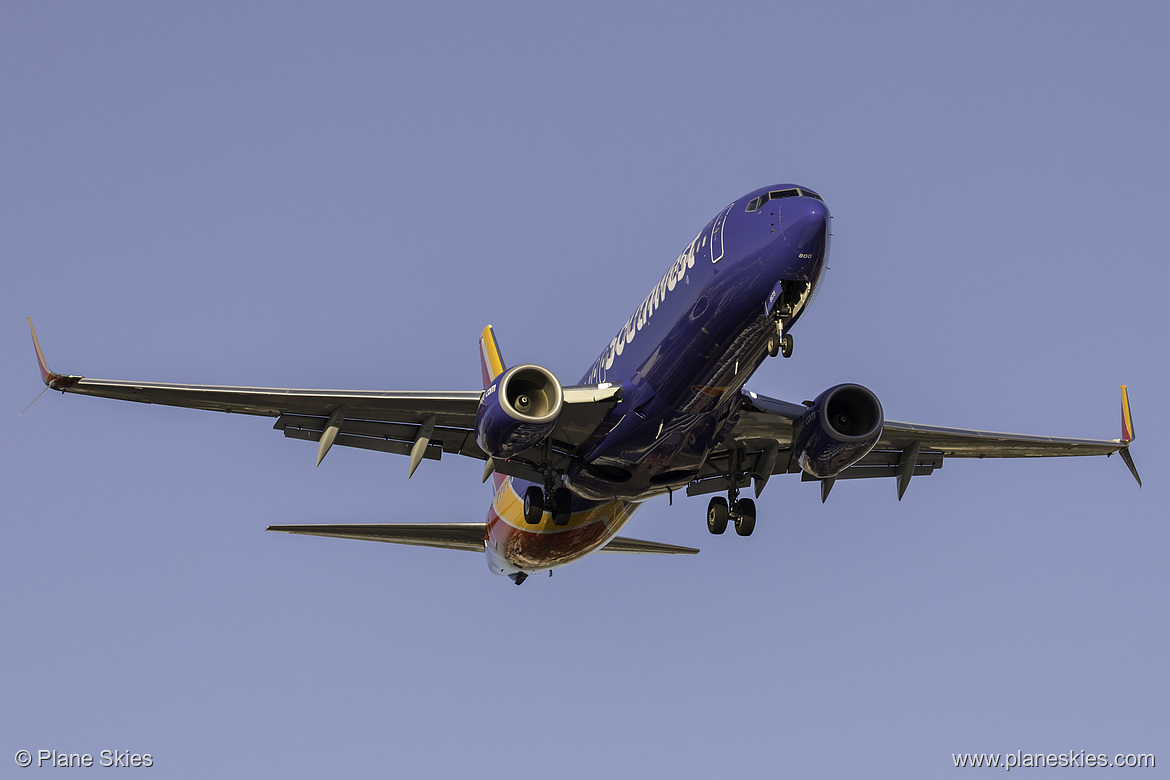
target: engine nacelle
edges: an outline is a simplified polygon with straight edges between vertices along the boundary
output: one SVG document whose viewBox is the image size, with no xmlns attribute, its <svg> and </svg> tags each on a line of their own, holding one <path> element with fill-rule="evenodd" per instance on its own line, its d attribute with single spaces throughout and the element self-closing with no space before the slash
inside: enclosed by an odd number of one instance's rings
<svg viewBox="0 0 1170 780">
<path fill-rule="evenodd" d="M 884 414 L 880 403 L 874 394 L 865 387 L 854 384 L 842 384 L 830 388 L 818 396 L 799 421 L 793 443 L 794 450 L 800 467 L 811 476 L 823 479 L 833 477 L 865 456 L 879 440 L 884 427 Z"/>
<path fill-rule="evenodd" d="M 551 434 L 557 423 L 563 406 L 563 392 L 560 384 L 553 374 L 543 367 L 529 364 L 516 366 L 504 372 L 493 381 L 484 392 L 476 415 L 475 430 L 477 443 L 483 451 L 493 458 L 507 459 L 539 444 Z"/>
</svg>

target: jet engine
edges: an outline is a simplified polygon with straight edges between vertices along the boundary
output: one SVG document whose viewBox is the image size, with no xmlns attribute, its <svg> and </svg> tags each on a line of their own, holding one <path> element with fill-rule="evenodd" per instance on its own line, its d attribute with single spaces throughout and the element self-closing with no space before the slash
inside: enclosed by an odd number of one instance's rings
<svg viewBox="0 0 1170 780">
<path fill-rule="evenodd" d="M 829 388 L 816 398 L 801 418 L 797 426 L 793 446 L 800 467 L 811 476 L 823 479 L 833 477 L 865 456 L 877 443 L 883 431 L 884 416 L 881 404 L 873 393 L 863 386 L 852 384 L 842 384 Z"/>
<path fill-rule="evenodd" d="M 493 458 L 507 459 L 541 443 L 551 434 L 557 423 L 563 406 L 562 386 L 552 373 L 543 367 L 529 364 L 516 366 L 502 373 L 485 390 L 478 409 L 475 424 L 476 441 L 482 450 Z"/>
</svg>

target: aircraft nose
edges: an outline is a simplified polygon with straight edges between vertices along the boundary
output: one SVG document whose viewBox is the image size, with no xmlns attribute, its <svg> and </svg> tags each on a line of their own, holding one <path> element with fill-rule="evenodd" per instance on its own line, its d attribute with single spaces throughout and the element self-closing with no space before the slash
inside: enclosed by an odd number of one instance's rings
<svg viewBox="0 0 1170 780">
<path fill-rule="evenodd" d="M 782 278 L 812 282 L 819 276 L 828 254 L 829 229 L 829 213 L 823 202 L 812 197 L 789 198 L 782 202 L 780 213 L 780 231 L 789 253 L 785 261 Z"/>
<path fill-rule="evenodd" d="M 823 202 L 808 197 L 790 199 L 781 205 L 781 231 L 786 243 L 799 254 L 812 254 L 816 259 L 824 256 L 828 234 L 829 213 Z"/>
</svg>

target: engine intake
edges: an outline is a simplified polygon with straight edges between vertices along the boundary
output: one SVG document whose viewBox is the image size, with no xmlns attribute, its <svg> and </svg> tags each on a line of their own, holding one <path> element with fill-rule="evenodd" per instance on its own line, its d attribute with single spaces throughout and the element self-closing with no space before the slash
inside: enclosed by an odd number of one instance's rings
<svg viewBox="0 0 1170 780">
<path fill-rule="evenodd" d="M 882 434 L 884 423 L 884 414 L 880 403 L 874 394 L 865 387 L 854 384 L 842 384 L 830 388 L 817 397 L 799 421 L 793 445 L 800 467 L 811 476 L 823 479 L 835 476 L 864 457 L 875 445 Z"/>
<path fill-rule="evenodd" d="M 507 459 L 541 443 L 551 434 L 559 419 L 563 404 L 562 386 L 552 373 L 543 367 L 529 364 L 514 367 L 504 372 L 485 389 L 477 412 L 475 425 L 476 439 L 481 449 L 491 457 Z"/>
</svg>

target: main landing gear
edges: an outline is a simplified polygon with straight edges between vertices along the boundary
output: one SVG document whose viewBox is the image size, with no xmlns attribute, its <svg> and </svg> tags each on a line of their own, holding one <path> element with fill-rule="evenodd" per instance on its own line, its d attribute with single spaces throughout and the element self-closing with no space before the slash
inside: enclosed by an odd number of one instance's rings
<svg viewBox="0 0 1170 780">
<path fill-rule="evenodd" d="M 544 451 L 538 468 L 543 477 L 543 486 L 531 485 L 525 490 L 523 496 L 523 514 L 525 522 L 530 525 L 536 525 L 540 523 L 546 510 L 552 515 L 554 526 L 564 526 L 568 524 L 571 514 L 571 494 L 569 489 L 563 485 L 563 473 L 552 466 L 551 439 L 546 439 L 543 446 Z"/>
<path fill-rule="evenodd" d="M 707 516 L 707 522 L 710 533 L 718 535 L 726 531 L 729 520 L 733 521 L 736 533 L 741 536 L 750 536 L 754 530 L 756 518 L 756 508 L 754 500 L 748 498 L 738 499 L 738 489 L 731 489 L 727 498 L 720 496 L 712 498 L 708 505 Z"/>
<path fill-rule="evenodd" d="M 523 497 L 523 511 L 525 522 L 533 526 L 540 523 L 546 508 L 552 516 L 554 524 L 558 526 L 567 525 L 571 512 L 571 495 L 569 489 L 565 487 L 560 487 L 547 491 L 536 485 L 532 485 L 525 490 Z"/>
</svg>

